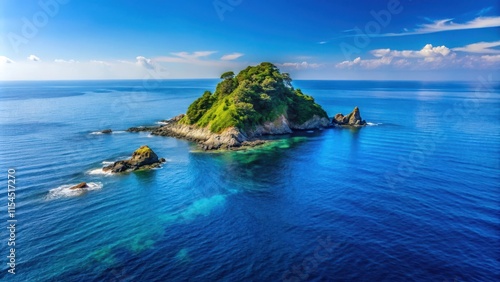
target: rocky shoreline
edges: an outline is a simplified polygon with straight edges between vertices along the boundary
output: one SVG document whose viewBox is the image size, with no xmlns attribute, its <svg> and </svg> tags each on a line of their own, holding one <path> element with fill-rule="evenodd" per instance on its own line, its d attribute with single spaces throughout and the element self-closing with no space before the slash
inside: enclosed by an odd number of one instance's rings
<svg viewBox="0 0 500 282">
<path fill-rule="evenodd" d="M 184 116 L 183 114 L 166 121 L 164 125 L 151 131 L 152 135 L 172 137 L 187 140 L 198 143 L 201 149 L 205 150 L 228 149 L 233 149 L 245 147 L 251 147 L 263 144 L 265 141 L 250 137 L 246 134 L 242 133 L 238 128 L 232 127 L 228 128 L 220 133 L 213 133 L 207 128 L 203 128 L 193 125 L 186 125 L 179 122 Z"/>
<path fill-rule="evenodd" d="M 267 122 L 245 133 L 236 127 L 230 127 L 219 133 L 213 133 L 207 128 L 201 128 L 195 125 L 189 125 L 179 122 L 184 118 L 184 114 L 179 115 L 171 119 L 162 121 L 163 125 L 155 126 L 148 126 L 132 127 L 126 130 L 128 132 L 151 132 L 152 135 L 171 137 L 196 142 L 202 150 L 217 150 L 221 149 L 228 150 L 241 150 L 261 145 L 270 142 L 261 138 L 262 136 L 271 135 L 279 135 L 290 134 L 297 131 L 318 130 L 327 128 L 344 127 L 360 127 L 366 125 L 366 121 L 362 120 L 357 106 L 351 113 L 345 116 L 338 114 L 333 119 L 321 118 L 316 116 L 302 124 L 297 125 L 289 122 L 286 117 L 282 115 L 272 122 Z"/>
<path fill-rule="evenodd" d="M 296 125 L 292 124 L 282 115 L 272 122 L 267 122 L 247 132 L 243 132 L 239 129 L 235 127 L 230 127 L 219 133 L 213 133 L 207 128 L 201 128 L 195 125 L 187 125 L 179 122 L 184 116 L 184 113 L 169 120 L 164 121 L 165 125 L 142 131 L 151 131 L 152 135 L 173 137 L 187 140 L 198 143 L 202 150 L 215 150 L 219 149 L 236 150 L 240 150 L 261 145 L 269 142 L 260 138 L 266 135 L 278 135 L 289 134 L 299 130 L 307 130 L 327 128 L 332 126 L 331 122 L 325 118 L 320 118 L 316 116 L 312 119 L 301 125 Z M 137 128 L 132 128 L 127 131 L 135 132 Z M 142 129 L 148 128 L 144 126 Z"/>
</svg>

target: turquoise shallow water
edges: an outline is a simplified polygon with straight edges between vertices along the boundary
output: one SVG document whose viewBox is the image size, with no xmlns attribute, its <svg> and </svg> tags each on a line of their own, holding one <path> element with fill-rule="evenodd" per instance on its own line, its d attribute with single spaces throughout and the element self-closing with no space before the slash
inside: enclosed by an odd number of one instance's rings
<svg viewBox="0 0 500 282">
<path fill-rule="evenodd" d="M 359 106 L 363 117 L 373 125 L 358 130 L 332 129 L 284 136 L 268 146 L 245 152 L 205 153 L 197 151 L 195 145 L 182 140 L 121 132 L 131 126 L 148 125 L 184 112 L 189 104 L 205 90 L 214 90 L 217 80 L 167 80 L 145 88 L 142 81 L 30 82 L 1 83 L 0 91 L 0 171 L 5 172 L 0 201 L 7 205 L 6 178 L 9 167 L 16 169 L 16 255 L 16 276 L 7 273 L 7 240 L 2 241 L 1 281 L 380 281 L 494 281 L 500 279 L 500 197 L 499 193 L 500 173 L 500 90 L 499 84 L 416 82 L 297 81 L 293 84 L 314 97 L 330 115 L 340 112 L 346 113 Z M 168 161 L 161 169 L 114 176 L 92 173 L 106 163 L 126 157 L 144 143 Z M 91 182 L 94 189 L 84 194 L 70 193 L 65 187 L 82 181 Z M 110 135 L 91 134 L 107 127 L 116 131 Z M 1 220 L 6 227 L 7 213 L 4 207 Z M 9 238 L 8 230 L 2 227 L 1 238 Z"/>
</svg>

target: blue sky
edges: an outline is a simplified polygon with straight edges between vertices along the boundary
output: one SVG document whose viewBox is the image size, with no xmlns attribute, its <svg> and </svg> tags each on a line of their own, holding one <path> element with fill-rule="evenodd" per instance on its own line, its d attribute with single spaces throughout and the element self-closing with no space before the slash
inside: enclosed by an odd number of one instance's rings
<svg viewBox="0 0 500 282">
<path fill-rule="evenodd" d="M 299 0 L 202 0 L 198 1 L 156 0 L 142 1 L 46 0 L 34 1 L 3 0 L 0 4 L 0 76 L 0 80 L 77 79 L 127 79 L 151 76 L 161 78 L 212 78 L 227 70 L 237 71 L 249 65 L 270 61 L 297 79 L 473 80 L 480 75 L 496 74 L 500 69 L 500 5 L 497 0 L 472 1 L 382 0 L 303 1 Z"/>
</svg>

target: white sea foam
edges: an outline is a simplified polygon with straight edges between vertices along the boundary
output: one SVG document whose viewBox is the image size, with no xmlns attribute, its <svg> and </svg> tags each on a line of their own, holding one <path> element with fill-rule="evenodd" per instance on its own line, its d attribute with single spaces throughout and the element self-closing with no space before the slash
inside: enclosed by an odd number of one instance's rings
<svg viewBox="0 0 500 282">
<path fill-rule="evenodd" d="M 125 131 L 113 131 L 109 133 L 106 134 L 122 134 L 127 132 Z M 100 135 L 104 134 L 103 132 L 99 131 L 96 131 L 94 132 L 89 133 L 92 135 Z"/>
<path fill-rule="evenodd" d="M 112 174 L 111 171 L 104 172 L 103 168 L 96 168 L 98 169 L 94 169 L 87 171 L 87 174 L 92 175 L 110 175 Z"/>
<path fill-rule="evenodd" d="M 377 126 L 383 124 L 381 123 L 375 123 L 367 122 L 366 125 L 371 126 Z"/>
<path fill-rule="evenodd" d="M 88 191 L 97 190 L 101 189 L 104 185 L 100 182 L 91 182 L 87 183 L 88 188 L 78 189 L 69 189 L 72 187 L 78 184 L 79 183 L 63 185 L 53 189 L 49 190 L 49 192 L 45 199 L 49 200 L 56 199 L 66 197 L 72 197 L 79 196 L 83 194 Z"/>
<path fill-rule="evenodd" d="M 156 124 L 161 125 L 166 125 L 170 123 L 162 121 L 161 121 L 157 121 L 159 122 L 156 122 Z"/>
</svg>

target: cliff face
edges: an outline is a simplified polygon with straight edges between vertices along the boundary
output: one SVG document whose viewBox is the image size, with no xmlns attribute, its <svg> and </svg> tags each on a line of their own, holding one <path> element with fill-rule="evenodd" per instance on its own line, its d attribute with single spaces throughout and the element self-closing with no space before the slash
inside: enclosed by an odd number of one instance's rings
<svg viewBox="0 0 500 282">
<path fill-rule="evenodd" d="M 312 118 L 301 124 L 297 124 L 293 123 L 291 124 L 291 128 L 295 130 L 303 130 L 316 129 L 330 127 L 331 123 L 329 118 L 321 117 L 315 114 Z"/>
<path fill-rule="evenodd" d="M 204 149 L 208 150 L 224 148 L 233 148 L 242 146 L 249 138 L 245 135 L 236 127 L 230 127 L 219 133 L 214 133 L 204 126 L 204 128 L 194 125 L 188 125 L 180 123 L 175 118 L 168 121 L 167 124 L 151 132 L 154 135 L 166 136 L 184 139 L 199 143 L 202 147 Z"/>
</svg>

